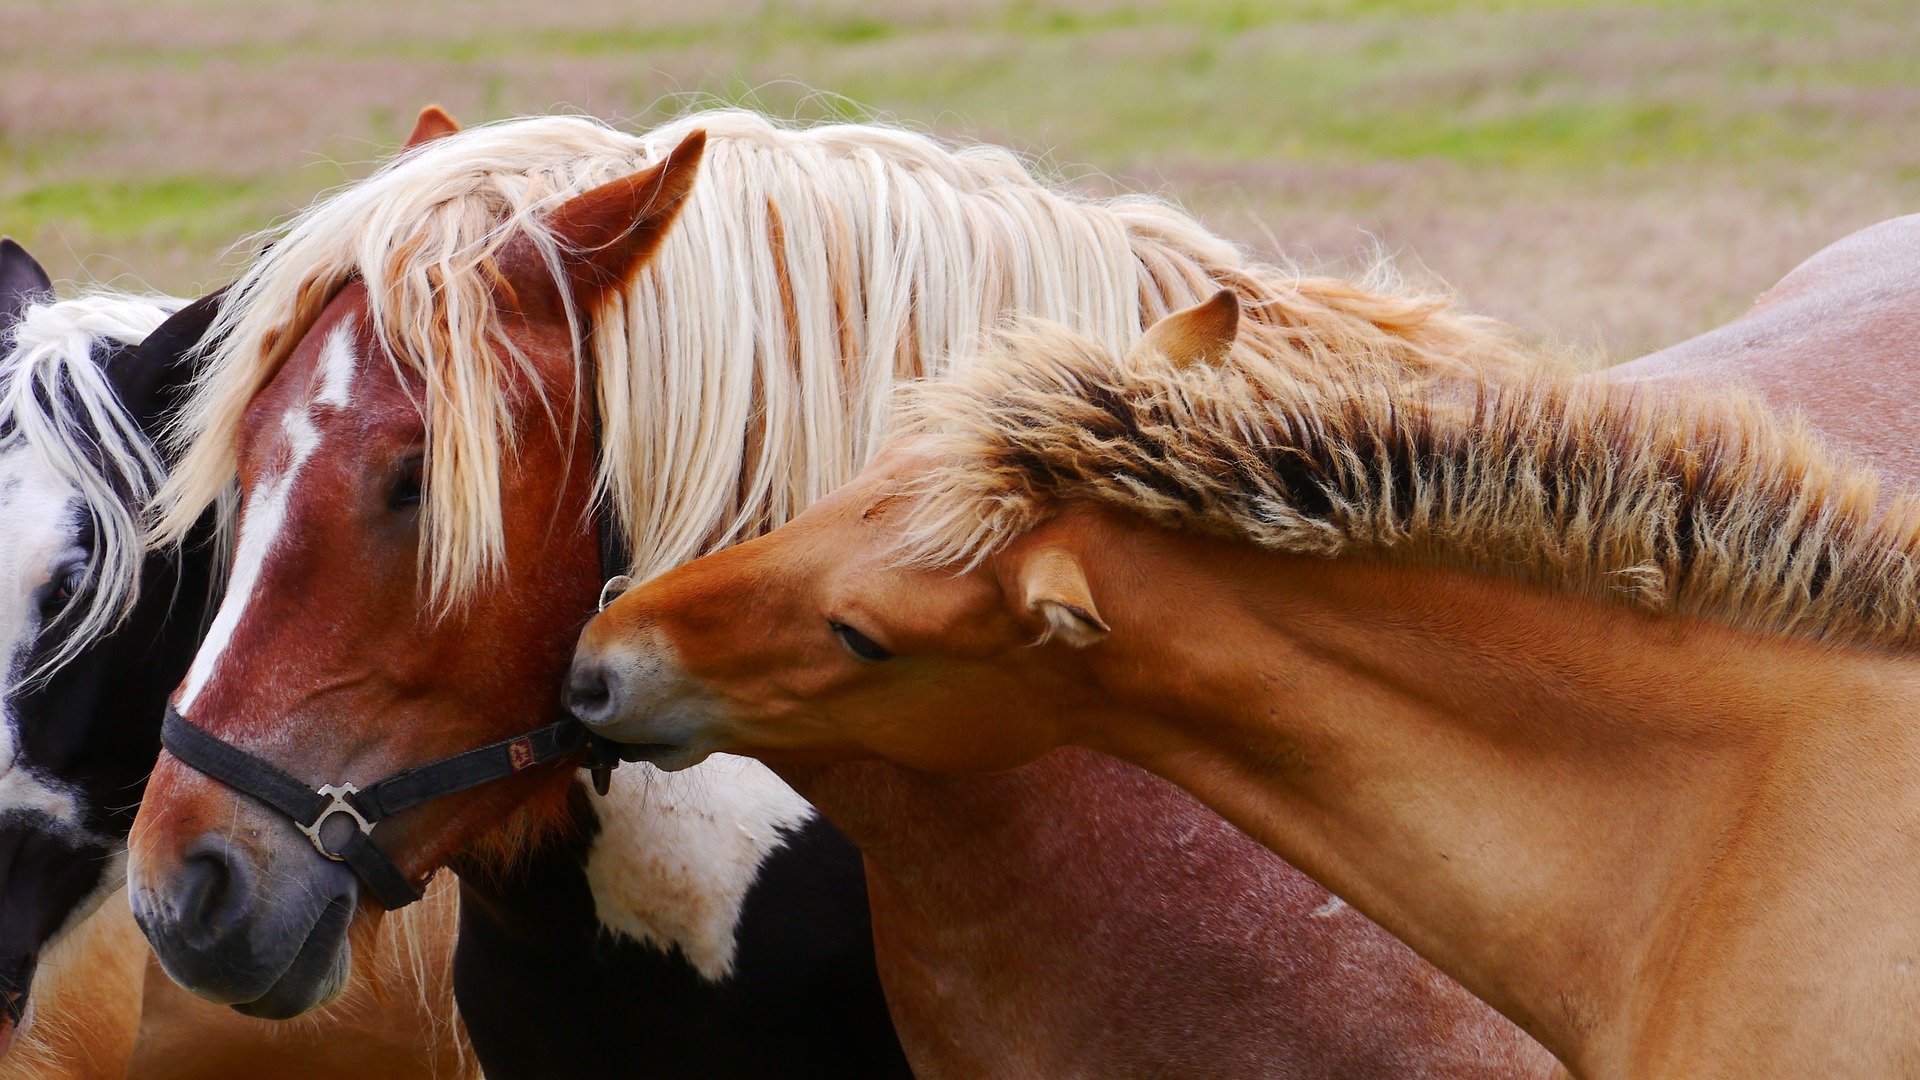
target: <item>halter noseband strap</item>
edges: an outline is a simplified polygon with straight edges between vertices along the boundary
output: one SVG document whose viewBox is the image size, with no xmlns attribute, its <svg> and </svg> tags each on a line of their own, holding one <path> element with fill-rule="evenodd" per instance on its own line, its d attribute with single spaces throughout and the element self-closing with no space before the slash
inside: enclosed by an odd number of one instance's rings
<svg viewBox="0 0 1920 1080">
<path fill-rule="evenodd" d="M 183 763 L 285 814 L 324 857 L 347 864 L 384 908 L 396 911 L 423 896 L 374 839 L 373 831 L 381 821 L 414 806 L 518 774 L 528 768 L 561 761 L 588 745 L 587 729 L 571 717 L 521 735 L 402 770 L 363 789 L 344 783 L 312 787 L 299 781 L 266 760 L 230 744 L 196 726 L 169 705 L 162 730 L 162 745 Z M 355 826 L 341 843 L 331 847 L 322 831 L 334 816 L 343 815 Z"/>
</svg>

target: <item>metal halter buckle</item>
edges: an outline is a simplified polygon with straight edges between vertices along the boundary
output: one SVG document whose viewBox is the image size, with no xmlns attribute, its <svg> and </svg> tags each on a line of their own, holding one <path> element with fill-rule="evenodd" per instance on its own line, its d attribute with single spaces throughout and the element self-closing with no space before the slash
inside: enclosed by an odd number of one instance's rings
<svg viewBox="0 0 1920 1080">
<path fill-rule="evenodd" d="M 304 834 L 323 857 L 336 862 L 345 862 L 345 856 L 329 851 L 322 838 L 321 829 L 330 817 L 336 814 L 345 814 L 354 822 L 363 835 L 370 835 L 374 826 L 347 800 L 346 796 L 359 793 L 359 789 L 354 784 L 345 783 L 336 785 L 324 785 L 315 790 L 317 794 L 330 800 L 310 824 L 296 823 L 296 827 Z"/>
</svg>

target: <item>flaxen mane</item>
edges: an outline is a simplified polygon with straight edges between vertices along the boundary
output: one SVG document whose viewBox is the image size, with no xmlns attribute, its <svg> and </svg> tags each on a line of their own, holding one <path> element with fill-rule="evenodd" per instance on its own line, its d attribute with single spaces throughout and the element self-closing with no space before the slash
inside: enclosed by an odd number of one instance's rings
<svg viewBox="0 0 1920 1080">
<path fill-rule="evenodd" d="M 1306 556 L 1365 554 L 1514 574 L 1545 585 L 1760 631 L 1908 647 L 1920 642 L 1920 512 L 1910 500 L 1877 501 L 1877 474 L 1829 456 L 1800 422 L 1781 419 L 1756 402 L 1675 398 L 1605 383 L 1506 373 L 1446 384 L 1333 365 L 1303 375 L 1241 348 L 1222 364 L 1179 367 L 1157 353 L 1116 360 L 1110 348 L 1059 327 L 1032 323 L 997 334 L 987 353 L 947 381 L 912 386 L 900 414 L 900 433 L 935 464 L 915 477 L 900 509 L 904 560 L 927 566 L 970 565 L 1045 519 L 1065 500 L 1089 500 L 1135 512 L 1170 528 L 1196 529 Z"/>
<path fill-rule="evenodd" d="M 484 125 L 423 145 L 299 216 L 233 288 L 210 338 L 220 340 L 176 432 L 186 454 L 163 494 L 157 536 L 177 540 L 234 479 L 234 437 L 241 414 L 333 295 L 356 276 L 369 286 L 374 321 L 398 365 L 422 384 L 428 436 L 423 571 L 440 603 L 454 603 L 499 566 L 503 534 L 497 484 L 503 455 L 513 452 L 505 378 L 517 360 L 502 349 L 490 285 L 495 254 L 514 236 L 529 236 L 552 265 L 559 255 L 542 215 L 571 196 L 655 162 L 696 127 L 710 133 L 699 182 L 662 249 L 589 331 L 578 362 L 594 371 L 603 421 L 601 488 L 625 525 L 642 576 L 774 526 L 852 476 L 884 434 L 893 381 L 928 372 L 1010 310 L 1062 319 L 1116 349 L 1161 315 L 1228 284 L 1250 310 L 1248 340 L 1285 365 L 1376 364 L 1420 372 L 1456 371 L 1468 356 L 1492 364 L 1512 355 L 1501 328 L 1454 312 L 1444 299 L 1258 264 L 1178 210 L 1152 199 L 1086 200 L 1036 181 L 1012 152 L 988 146 L 953 148 L 927 137 L 876 124 L 790 127 L 738 110 L 695 114 L 635 137 L 582 117 L 533 118 Z"/>
</svg>

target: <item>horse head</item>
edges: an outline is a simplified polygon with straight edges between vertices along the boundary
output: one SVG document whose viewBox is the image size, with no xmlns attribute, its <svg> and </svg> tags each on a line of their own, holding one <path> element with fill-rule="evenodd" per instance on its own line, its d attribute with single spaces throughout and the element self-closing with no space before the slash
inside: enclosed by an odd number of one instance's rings
<svg viewBox="0 0 1920 1080">
<path fill-rule="evenodd" d="M 10 347 L 0 367 L 0 645 L 0 721 L 0 960 L 0 1046 L 23 1024 L 39 958 L 121 883 L 125 838 L 159 745 L 159 707 L 185 667 L 208 599 L 211 559 L 205 550 L 146 555 L 139 522 L 163 464 L 152 447 L 161 418 L 189 374 L 186 359 L 213 317 L 212 298 L 186 307 L 165 298 L 96 296 L 54 303 L 44 273 L 12 241 L 0 241 L 0 336 Z"/>
<path fill-rule="evenodd" d="M 343 986 L 352 962 L 351 930 L 371 928 L 390 894 L 337 859 L 350 843 L 372 843 L 401 894 L 508 823 L 540 824 L 563 811 L 579 757 L 567 743 L 536 754 L 513 740 L 497 749 L 505 777 L 400 811 L 375 834 L 352 795 L 389 776 L 559 721 L 569 642 L 592 611 L 602 578 L 595 524 L 595 412 L 580 347 L 594 313 L 655 251 L 692 187 L 704 145 L 698 133 L 658 163 L 543 208 L 534 222 L 485 222 L 482 256 L 456 270 L 433 266 L 435 310 L 399 309 L 369 270 L 312 299 L 311 317 L 245 402 L 233 439 L 239 525 L 226 597 L 174 701 L 178 722 L 287 777 L 296 797 L 323 800 L 315 820 L 300 823 L 164 753 L 134 831 L 129 878 L 134 911 L 168 973 L 196 992 L 258 1016 L 291 1016 L 332 999 Z M 482 340 L 450 342 L 447 307 L 458 302 L 474 288 L 494 315 Z M 482 564 L 461 583 L 441 572 L 450 560 Z M 393 334 L 394 320 L 413 320 L 414 334 Z M 475 513 L 498 531 L 476 538 Z"/>
</svg>

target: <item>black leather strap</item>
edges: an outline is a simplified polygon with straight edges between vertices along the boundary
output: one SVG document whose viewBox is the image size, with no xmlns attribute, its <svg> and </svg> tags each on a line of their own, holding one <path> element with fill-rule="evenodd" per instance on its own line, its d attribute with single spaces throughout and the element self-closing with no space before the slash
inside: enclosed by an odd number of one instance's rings
<svg viewBox="0 0 1920 1080">
<path fill-rule="evenodd" d="M 275 809 L 292 820 L 323 855 L 348 864 L 382 906 L 392 911 L 418 900 L 422 894 L 377 843 L 371 832 L 383 820 L 417 805 L 503 779 L 533 767 L 562 761 L 588 745 L 590 739 L 584 726 L 570 717 L 531 732 L 409 768 L 360 790 L 343 785 L 307 786 L 268 761 L 214 737 L 190 722 L 169 705 L 163 725 L 162 742 L 183 763 Z M 323 840 L 319 834 L 335 814 L 346 816 L 354 827 L 338 845 Z M 593 754 L 596 767 L 602 767 L 602 754 Z"/>
<path fill-rule="evenodd" d="M 296 780 L 275 766 L 221 740 L 188 722 L 173 706 L 169 705 L 163 722 L 162 745 L 186 764 L 272 807 L 296 822 L 311 822 L 331 801 L 313 788 Z"/>
<path fill-rule="evenodd" d="M 423 898 L 424 892 L 412 883 L 371 836 L 356 829 L 338 851 L 339 858 L 350 867 L 382 907 L 390 911 L 398 910 Z"/>
<path fill-rule="evenodd" d="M 370 822 L 377 822 L 424 802 L 465 791 L 507 777 L 536 765 L 544 765 L 567 757 L 585 745 L 587 731 L 578 721 L 569 717 L 534 731 L 405 769 L 347 797 Z"/>
</svg>

